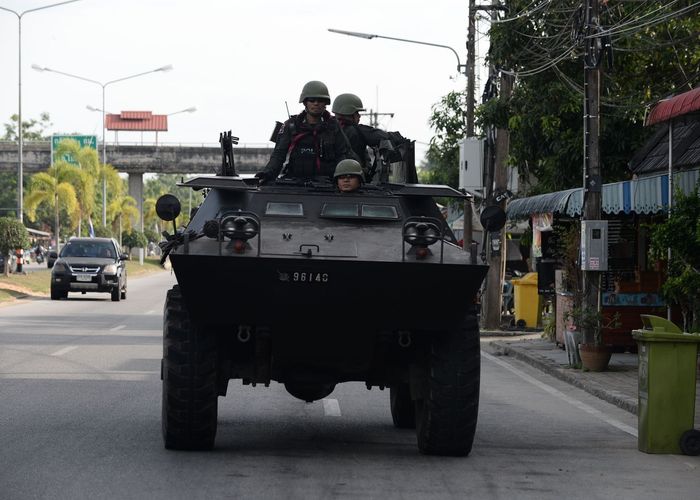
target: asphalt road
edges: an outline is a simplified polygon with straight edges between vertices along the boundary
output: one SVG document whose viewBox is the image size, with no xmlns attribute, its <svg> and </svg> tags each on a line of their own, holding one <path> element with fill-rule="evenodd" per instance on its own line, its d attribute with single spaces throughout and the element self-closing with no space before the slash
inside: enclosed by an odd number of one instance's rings
<svg viewBox="0 0 700 500">
<path fill-rule="evenodd" d="M 480 418 L 473 453 L 467 458 L 427 457 L 417 453 L 414 432 L 393 429 L 388 404 L 388 391 L 366 390 L 362 384 L 344 384 L 323 401 L 307 404 L 288 395 L 280 385 L 252 388 L 232 380 L 228 396 L 219 400 L 219 428 L 214 452 L 176 452 L 164 450 L 161 439 L 159 362 L 161 355 L 161 320 L 164 295 L 175 279 L 166 272 L 130 280 L 128 300 L 113 304 L 107 294 L 71 295 L 68 301 L 33 300 L 0 307 L 0 498 L 7 500 L 37 498 L 63 499 L 328 498 L 519 498 L 650 498 L 697 498 L 700 487 L 700 457 L 647 455 L 636 450 L 636 417 L 515 361 L 483 354 Z"/>
</svg>

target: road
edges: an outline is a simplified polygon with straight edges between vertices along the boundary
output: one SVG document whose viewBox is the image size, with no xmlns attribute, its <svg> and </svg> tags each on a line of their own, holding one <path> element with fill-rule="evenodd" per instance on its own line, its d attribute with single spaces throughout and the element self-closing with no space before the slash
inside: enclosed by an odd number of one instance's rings
<svg viewBox="0 0 700 500">
<path fill-rule="evenodd" d="M 72 295 L 68 301 L 35 300 L 0 306 L 0 498 L 7 500 L 35 498 L 67 499 L 292 498 L 492 498 L 496 499 L 547 498 L 695 498 L 700 488 L 700 457 L 647 455 L 637 451 L 635 417 L 516 361 L 483 354 L 480 419 L 473 452 L 466 458 L 427 457 L 417 453 L 413 431 L 397 431 L 391 424 L 387 391 L 367 391 L 362 384 L 343 384 L 325 400 L 308 404 L 290 397 L 280 385 L 252 388 L 232 380 L 227 398 L 220 398 L 216 449 L 212 452 L 176 452 L 164 450 L 160 433 L 160 398 L 161 316 L 165 291 L 175 280 L 165 272 L 130 280 L 128 300 L 113 304 L 107 295 Z"/>
</svg>

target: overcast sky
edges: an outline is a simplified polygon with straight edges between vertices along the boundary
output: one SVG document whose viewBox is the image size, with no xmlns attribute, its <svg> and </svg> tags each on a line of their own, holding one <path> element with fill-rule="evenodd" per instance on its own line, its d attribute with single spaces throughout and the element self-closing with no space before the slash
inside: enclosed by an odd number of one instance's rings
<svg viewBox="0 0 700 500">
<path fill-rule="evenodd" d="M 106 111 L 145 110 L 164 115 L 194 106 L 198 111 L 169 116 L 169 132 L 159 133 L 159 143 L 217 143 L 219 131 L 231 130 L 244 144 L 267 144 L 276 120 L 286 120 L 285 100 L 292 114 L 300 112 L 298 101 L 301 88 L 308 80 L 320 80 L 327 84 L 332 97 L 349 91 L 360 96 L 366 108 L 395 115 L 380 117 L 380 126 L 416 140 L 420 160 L 432 135 L 428 122 L 431 106 L 449 91 L 465 89 L 466 77 L 457 73 L 457 59 L 450 50 L 382 39 L 368 40 L 330 33 L 328 27 L 448 45 L 456 50 L 462 63 L 466 63 L 467 2 L 463 0 L 361 0 L 344 1 L 296 0 L 239 1 L 209 0 L 86 0 L 25 14 L 22 19 L 22 119 L 37 118 L 43 110 L 51 114 L 51 133 L 102 134 L 101 113 L 87 110 L 86 105 L 101 107 L 102 87 L 61 75 L 31 69 L 32 63 L 105 83 L 172 63 L 174 69 L 168 73 L 157 72 L 106 86 Z M 0 123 L 6 123 L 18 109 L 18 21 L 16 15 L 0 10 Z M 0 0 L 0 5 L 19 12 L 53 3 L 57 0 Z M 119 142 L 141 142 L 140 132 L 120 132 Z M 485 52 L 487 39 L 478 34 L 478 53 Z M 153 142 L 154 133 L 143 133 L 143 142 Z M 108 143 L 114 140 L 114 132 L 107 132 Z"/>
</svg>

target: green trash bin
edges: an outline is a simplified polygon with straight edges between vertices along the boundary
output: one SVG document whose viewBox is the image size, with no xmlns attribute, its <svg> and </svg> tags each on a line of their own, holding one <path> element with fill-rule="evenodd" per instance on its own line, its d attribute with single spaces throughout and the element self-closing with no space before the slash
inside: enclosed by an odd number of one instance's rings
<svg viewBox="0 0 700 500">
<path fill-rule="evenodd" d="M 643 326 L 642 330 L 633 330 L 632 334 L 638 343 L 639 367 L 638 416 L 638 450 L 648 453 L 663 453 L 696 455 L 700 454 L 700 431 L 694 430 L 696 387 L 697 356 L 700 335 L 684 333 L 674 324 L 661 317 L 649 315 L 641 315 Z"/>
</svg>

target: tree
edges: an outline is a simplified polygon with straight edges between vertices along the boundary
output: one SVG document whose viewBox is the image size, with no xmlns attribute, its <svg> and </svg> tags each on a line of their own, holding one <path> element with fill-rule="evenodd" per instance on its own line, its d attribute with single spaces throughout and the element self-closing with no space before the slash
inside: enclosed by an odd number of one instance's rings
<svg viewBox="0 0 700 500">
<path fill-rule="evenodd" d="M 114 222 L 118 222 L 117 232 L 120 245 L 122 245 L 123 234 L 124 228 L 128 231 L 132 231 L 132 220 L 138 220 L 139 214 L 136 201 L 133 197 L 122 194 L 114 197 L 107 208 L 108 218 Z"/>
<path fill-rule="evenodd" d="M 9 273 L 9 258 L 13 250 L 20 248 L 25 248 L 30 244 L 28 232 L 25 227 L 18 219 L 3 216 L 0 220 L 0 255 L 5 256 L 2 272 L 7 277 Z"/>
<path fill-rule="evenodd" d="M 57 253 L 60 249 L 60 216 L 62 208 L 70 217 L 77 212 L 78 201 L 73 184 L 80 175 L 80 170 L 60 159 L 45 172 L 36 173 L 31 177 L 29 190 L 25 199 L 25 208 L 30 222 L 35 219 L 37 207 L 43 203 L 54 209 L 54 228 Z"/>
<path fill-rule="evenodd" d="M 0 186 L 4 187 L 0 192 L 0 214 L 4 213 L 9 216 L 14 213 L 16 217 L 17 198 L 17 174 L 13 172 L 0 172 Z M 23 121 L 23 140 L 30 141 L 38 141 L 47 140 L 44 134 L 46 129 L 51 126 L 49 114 L 45 112 L 40 114 L 40 118 Z M 10 123 L 3 124 L 4 132 L 1 139 L 5 141 L 18 141 L 17 127 L 18 115 L 15 114 L 10 117 Z M 24 180 L 26 184 L 27 179 L 25 176 Z"/>
<path fill-rule="evenodd" d="M 609 43 L 613 51 L 595 52 L 605 61 L 601 94 L 601 160 L 606 183 L 627 177 L 627 162 L 652 131 L 643 127 L 643 118 L 648 105 L 672 93 L 695 87 L 700 80 L 697 64 L 700 56 L 697 34 L 700 30 L 699 4 L 690 0 L 674 2 L 608 2 L 601 8 L 601 38 L 587 40 L 581 2 L 577 0 L 533 3 L 529 0 L 506 0 L 507 18 L 493 24 L 489 32 L 490 44 L 488 60 L 494 66 L 514 73 L 517 77 L 512 97 L 505 106 L 510 137 L 509 163 L 530 179 L 532 194 L 576 187 L 582 185 L 583 87 L 585 41 L 602 40 L 601 48 Z M 494 125 L 504 115 L 489 112 L 487 104 L 476 111 L 481 126 Z M 614 64 L 609 63 L 613 54 Z"/>
<path fill-rule="evenodd" d="M 123 245 L 130 249 L 137 248 L 144 248 L 147 246 L 148 242 L 145 235 L 141 232 L 135 229 L 131 229 L 123 234 Z"/>
<path fill-rule="evenodd" d="M 465 93 L 453 91 L 442 98 L 439 103 L 433 106 L 429 122 L 437 133 L 431 139 L 427 154 L 428 167 L 422 177 L 422 182 L 433 184 L 443 184 L 458 187 L 459 181 L 458 163 L 459 159 L 459 147 L 458 142 L 466 136 L 466 126 L 464 112 L 466 108 L 466 100 Z"/>
<path fill-rule="evenodd" d="M 685 331 L 700 332 L 700 253 L 698 249 L 700 245 L 700 184 L 691 194 L 685 195 L 680 191 L 675 195 L 670 217 L 663 222 L 650 227 L 651 232 L 652 256 L 662 260 L 667 260 L 667 249 L 671 248 L 671 259 L 667 266 L 668 276 L 661 290 L 664 297 L 669 303 L 681 306 Z"/>
</svg>

